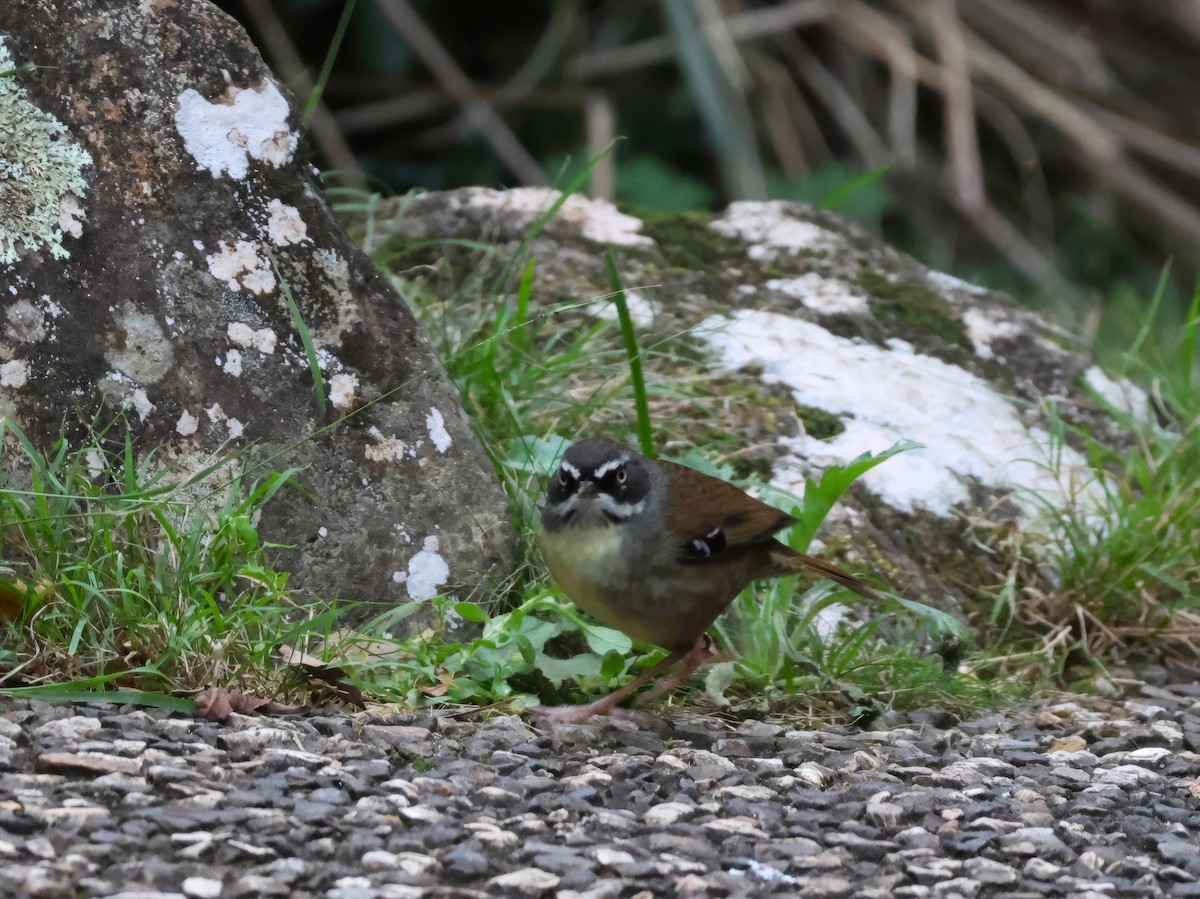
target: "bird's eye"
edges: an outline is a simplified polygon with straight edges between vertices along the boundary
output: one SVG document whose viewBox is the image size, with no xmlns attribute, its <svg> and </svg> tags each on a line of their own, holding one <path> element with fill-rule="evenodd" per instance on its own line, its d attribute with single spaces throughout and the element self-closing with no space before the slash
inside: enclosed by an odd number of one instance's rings
<svg viewBox="0 0 1200 899">
<path fill-rule="evenodd" d="M 570 480 L 568 476 L 565 471 L 560 469 L 557 476 L 557 481 L 560 486 L 564 487 L 568 486 Z"/>
<path fill-rule="evenodd" d="M 625 484 L 628 479 L 628 475 L 626 469 L 622 467 L 623 468 L 618 469 L 615 475 L 616 484 Z"/>
</svg>

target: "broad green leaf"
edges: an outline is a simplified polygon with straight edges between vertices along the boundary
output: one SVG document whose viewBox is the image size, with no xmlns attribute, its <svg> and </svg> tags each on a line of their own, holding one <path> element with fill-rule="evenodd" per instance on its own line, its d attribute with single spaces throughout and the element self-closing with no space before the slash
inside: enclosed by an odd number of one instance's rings
<svg viewBox="0 0 1200 899">
<path fill-rule="evenodd" d="M 482 623 L 488 621 L 488 616 L 484 609 L 475 603 L 469 602 L 459 602 L 454 605 L 454 611 L 461 616 L 465 620 L 477 623 Z"/>
<path fill-rule="evenodd" d="M 558 684 L 567 679 L 578 678 L 597 679 L 601 677 L 602 666 L 600 657 L 592 653 L 583 653 L 567 659 L 559 659 L 546 656 L 540 656 L 537 661 L 538 670 L 553 683 Z"/>
<path fill-rule="evenodd" d="M 629 653 L 632 648 L 632 640 L 625 634 L 614 629 L 602 626 L 584 625 L 581 629 L 590 649 L 598 655 L 602 656 L 612 652 L 623 654 Z"/>
<path fill-rule="evenodd" d="M 920 443 L 902 441 L 878 454 L 864 453 L 845 466 L 835 465 L 825 470 L 819 482 L 807 478 L 801 507 L 797 516 L 799 522 L 793 529 L 791 546 L 801 552 L 806 552 L 816 533 L 832 508 L 854 481 L 872 469 L 898 454 L 923 447 Z"/>
</svg>

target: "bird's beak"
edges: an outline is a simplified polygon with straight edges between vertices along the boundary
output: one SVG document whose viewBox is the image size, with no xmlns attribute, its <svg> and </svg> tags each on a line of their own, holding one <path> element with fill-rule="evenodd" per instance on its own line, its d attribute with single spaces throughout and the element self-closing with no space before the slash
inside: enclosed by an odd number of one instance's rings
<svg viewBox="0 0 1200 899">
<path fill-rule="evenodd" d="M 596 484 L 589 480 L 581 481 L 576 494 L 582 499 L 590 499 L 595 497 L 599 492 Z"/>
</svg>

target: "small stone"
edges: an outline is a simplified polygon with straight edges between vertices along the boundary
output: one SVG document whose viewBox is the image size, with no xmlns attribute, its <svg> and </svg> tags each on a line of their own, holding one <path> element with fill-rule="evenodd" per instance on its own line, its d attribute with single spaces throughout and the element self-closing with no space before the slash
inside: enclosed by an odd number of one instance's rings
<svg viewBox="0 0 1200 899">
<path fill-rule="evenodd" d="M 115 773 L 130 775 L 140 774 L 142 764 L 139 760 L 98 752 L 53 752 L 39 755 L 35 762 L 36 770 L 50 773 L 96 775 Z"/>
<path fill-rule="evenodd" d="M 1057 878 L 1063 867 L 1040 858 L 1034 857 L 1027 862 L 1023 869 L 1024 876 L 1037 880 L 1049 882 Z"/>
<path fill-rule="evenodd" d="M 555 889 L 561 881 L 560 877 L 535 867 L 528 867 L 491 878 L 485 884 L 491 894 L 518 897 L 541 897 Z"/>
<path fill-rule="evenodd" d="M 1019 878 L 1018 872 L 1012 868 L 994 860 L 982 857 L 976 857 L 965 860 L 963 864 L 963 872 L 974 880 L 989 886 L 1005 886 L 1015 883 Z"/>
<path fill-rule="evenodd" d="M 520 801 L 521 797 L 516 793 L 499 787 L 491 786 L 486 786 L 479 789 L 476 794 L 480 799 L 491 805 L 503 807 L 510 806 Z"/>
<path fill-rule="evenodd" d="M 1172 757 L 1174 753 L 1170 749 L 1162 747 L 1142 747 L 1131 751 L 1126 754 L 1125 760 L 1133 764 L 1154 765 Z"/>
<path fill-rule="evenodd" d="M 99 733 L 103 727 L 101 721 L 96 718 L 84 716 L 73 716 L 58 719 L 47 722 L 34 729 L 32 733 L 33 737 L 59 743 L 76 743 L 92 737 Z"/>
<path fill-rule="evenodd" d="M 1024 827 L 1000 837 L 1000 845 L 1003 850 L 1013 855 L 1035 857 L 1039 859 L 1061 859 L 1073 856 L 1072 852 L 1055 833 L 1051 827 Z"/>
<path fill-rule="evenodd" d="M 280 770 L 293 767 L 303 768 L 310 771 L 315 771 L 329 764 L 333 760 L 325 755 L 294 749 L 279 747 L 269 747 L 262 754 L 262 759 L 266 767 L 271 770 Z"/>
<path fill-rule="evenodd" d="M 205 877 L 193 876 L 185 878 L 181 885 L 182 893 L 190 899 L 218 899 L 221 895 L 223 886 L 221 881 Z"/>
<path fill-rule="evenodd" d="M 805 762 L 796 768 L 795 774 L 800 780 L 817 788 L 824 789 L 831 783 L 834 776 L 834 771 L 824 766 L 814 762 Z"/>
<path fill-rule="evenodd" d="M 898 804 L 891 802 L 868 802 L 865 811 L 867 818 L 876 825 L 887 828 L 893 828 L 900 822 L 905 810 Z"/>
<path fill-rule="evenodd" d="M 613 879 L 604 881 L 585 891 L 561 890 L 556 893 L 555 899 L 618 899 L 624 891 L 625 886 L 622 881 Z"/>
<path fill-rule="evenodd" d="M 665 802 L 652 807 L 643 814 L 643 819 L 646 824 L 653 827 L 667 827 L 679 821 L 686 820 L 693 816 L 697 813 L 697 809 L 685 803 L 675 802 Z"/>
<path fill-rule="evenodd" d="M 295 746 L 296 735 L 293 731 L 278 727 L 256 725 L 248 727 L 223 730 L 217 744 L 229 750 L 236 760 L 260 759 L 264 750 L 269 747 Z"/>
<path fill-rule="evenodd" d="M 429 824 L 440 822 L 444 815 L 438 810 L 428 806 L 419 805 L 405 808 L 401 808 L 396 811 L 396 814 L 408 821 Z"/>
<path fill-rule="evenodd" d="M 727 800 L 732 798 L 741 799 L 752 802 L 770 801 L 776 798 L 775 792 L 767 787 L 756 785 L 737 785 L 718 788 L 714 796 L 719 800 Z"/>
<path fill-rule="evenodd" d="M 768 834 L 758 827 L 755 819 L 742 816 L 727 818 L 722 818 L 706 822 L 702 826 L 707 830 L 719 833 L 731 834 L 759 839 L 768 839 Z"/>
<path fill-rule="evenodd" d="M 1097 771 L 1095 775 L 1095 782 L 1101 784 L 1113 784 L 1123 787 L 1130 787 L 1157 784 L 1162 781 L 1162 775 L 1137 765 L 1120 765 L 1113 768 Z"/>
<path fill-rule="evenodd" d="M 914 849 L 933 850 L 940 846 L 940 841 L 937 836 L 931 833 L 921 826 L 913 826 L 895 834 L 895 839 L 902 845 Z"/>
<path fill-rule="evenodd" d="M 874 840 L 865 838 L 853 833 L 830 833 L 826 841 L 831 846 L 840 846 L 849 851 L 857 858 L 862 858 L 869 862 L 882 862 L 884 857 L 900 848 L 891 840 Z"/>
<path fill-rule="evenodd" d="M 484 854 L 467 844 L 461 844 L 452 848 L 440 857 L 440 862 L 445 873 L 462 880 L 478 878 L 487 873 L 490 867 L 490 862 Z"/>
<path fill-rule="evenodd" d="M 627 852 L 606 847 L 600 847 L 593 852 L 593 856 L 598 863 L 607 867 L 613 867 L 619 865 L 626 865 L 634 863 L 635 859 L 631 854 Z"/>
</svg>

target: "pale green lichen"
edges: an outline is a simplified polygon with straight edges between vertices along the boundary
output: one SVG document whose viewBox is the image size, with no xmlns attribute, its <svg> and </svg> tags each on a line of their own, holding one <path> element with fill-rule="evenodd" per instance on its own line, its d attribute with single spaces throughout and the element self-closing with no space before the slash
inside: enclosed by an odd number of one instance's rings
<svg viewBox="0 0 1200 899">
<path fill-rule="evenodd" d="M 45 248 L 58 260 L 70 256 L 62 244 L 64 224 L 70 229 L 78 231 L 79 202 L 88 187 L 83 169 L 93 164 L 91 155 L 73 139 L 65 126 L 29 101 L 25 89 L 19 85 L 16 64 L 0 37 L 0 73 L 8 73 L 0 81 L 0 265 L 9 266 L 17 261 L 21 250 L 32 252 Z"/>
</svg>

